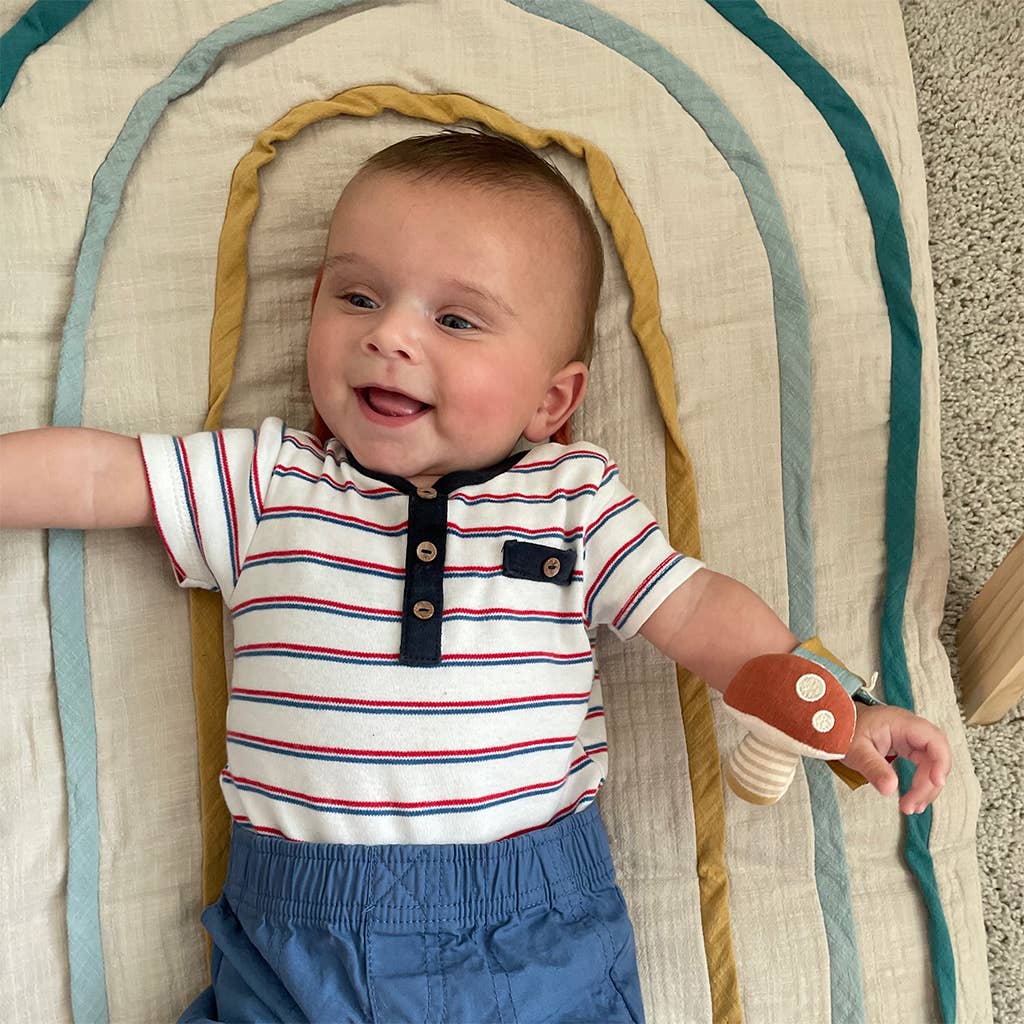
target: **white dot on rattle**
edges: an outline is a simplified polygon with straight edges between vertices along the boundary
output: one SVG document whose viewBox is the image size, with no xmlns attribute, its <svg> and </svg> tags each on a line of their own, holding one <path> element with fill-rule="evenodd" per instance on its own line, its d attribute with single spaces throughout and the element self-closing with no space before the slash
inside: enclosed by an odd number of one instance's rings
<svg viewBox="0 0 1024 1024">
<path fill-rule="evenodd" d="M 796 692 L 803 701 L 813 702 L 821 699 L 826 690 L 826 682 L 821 676 L 811 673 L 800 676 L 796 683 Z"/>
<path fill-rule="evenodd" d="M 820 710 L 812 717 L 812 726 L 818 733 L 825 733 L 831 730 L 835 723 L 835 718 L 833 714 L 826 710 Z"/>
</svg>

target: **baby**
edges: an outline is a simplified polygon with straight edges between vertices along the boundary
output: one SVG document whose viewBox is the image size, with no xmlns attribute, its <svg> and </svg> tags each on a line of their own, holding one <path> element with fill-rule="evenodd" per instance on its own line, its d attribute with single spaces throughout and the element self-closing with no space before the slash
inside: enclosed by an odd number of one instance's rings
<svg viewBox="0 0 1024 1024">
<path fill-rule="evenodd" d="M 594 799 L 606 776 L 607 746 L 590 634 L 602 622 L 625 640 L 638 633 L 721 691 L 754 656 L 793 651 L 800 641 L 750 589 L 673 550 L 647 510 L 623 485 L 609 454 L 588 443 L 550 444 L 584 397 L 603 265 L 600 239 L 583 202 L 555 169 L 517 143 L 476 133 L 447 133 L 403 141 L 371 157 L 348 184 L 334 210 L 308 337 L 308 379 L 323 438 L 269 418 L 256 430 L 135 438 L 86 429 L 44 429 L 6 435 L 0 447 L 0 474 L 20 484 L 1 493 L 0 524 L 7 527 L 158 527 L 180 584 L 220 590 L 233 619 L 235 651 L 222 788 L 234 822 L 228 878 L 220 901 L 202 915 L 213 940 L 212 984 L 180 1018 L 187 1021 L 641 1021 L 643 1017 L 632 932 Z M 899 708 L 859 705 L 853 742 L 844 762 L 888 796 L 898 787 L 889 756 L 908 756 L 918 767 L 900 809 L 918 813 L 936 797 L 950 768 L 949 744 L 937 727 Z"/>
</svg>

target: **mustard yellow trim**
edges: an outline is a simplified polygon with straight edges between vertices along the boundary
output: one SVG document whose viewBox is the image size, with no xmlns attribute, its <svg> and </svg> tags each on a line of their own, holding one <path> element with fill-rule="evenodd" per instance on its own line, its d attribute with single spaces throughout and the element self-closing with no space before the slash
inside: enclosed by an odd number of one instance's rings
<svg viewBox="0 0 1024 1024">
<path fill-rule="evenodd" d="M 264 131 L 234 171 L 218 252 L 214 316 L 211 328 L 208 429 L 219 428 L 222 407 L 231 384 L 240 339 L 247 289 L 247 235 L 259 203 L 258 170 L 276 157 L 276 143 L 289 140 L 307 126 L 340 115 L 370 117 L 387 110 L 443 125 L 469 119 L 538 150 L 554 144 L 586 162 L 595 201 L 610 229 L 634 296 L 630 325 L 647 361 L 665 431 L 669 539 L 678 550 L 699 557 L 700 544 L 694 471 L 679 430 L 671 351 L 661 327 L 658 283 L 643 230 L 606 154 L 590 143 L 569 133 L 528 127 L 495 108 L 460 94 L 419 95 L 393 85 L 355 87 L 328 99 L 302 103 Z M 737 1024 L 743 1019 L 732 943 L 725 864 L 725 811 L 716 735 L 706 686 L 688 672 L 678 670 L 678 683 L 693 793 L 701 914 L 711 990 L 713 1021 Z M 225 691 L 219 608 L 205 602 L 193 601 L 193 637 L 204 637 L 202 655 L 194 642 L 194 683 L 198 716 L 203 717 L 200 767 L 204 793 L 216 787 L 223 758 Z M 204 802 L 204 892 L 216 899 L 225 875 L 229 820 L 218 794 Z"/>
<path fill-rule="evenodd" d="M 830 761 L 825 762 L 835 775 L 839 779 L 851 790 L 855 790 L 867 784 L 867 780 L 858 772 L 837 761 Z"/>
<path fill-rule="evenodd" d="M 828 649 L 824 645 L 817 635 L 803 641 L 801 645 L 812 653 L 830 660 L 842 665 L 843 663 Z"/>
</svg>

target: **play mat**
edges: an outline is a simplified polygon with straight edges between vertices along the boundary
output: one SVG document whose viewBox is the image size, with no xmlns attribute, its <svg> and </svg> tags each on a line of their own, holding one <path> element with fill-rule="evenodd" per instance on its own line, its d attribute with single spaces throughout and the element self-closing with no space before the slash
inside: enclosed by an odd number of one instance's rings
<svg viewBox="0 0 1024 1024">
<path fill-rule="evenodd" d="M 311 410 L 302 367 L 310 297 L 335 196 L 363 158 L 396 139 L 451 123 L 482 125 L 544 150 L 598 214 L 608 262 L 590 390 L 573 432 L 611 450 L 627 483 L 654 509 L 679 548 L 752 585 L 802 637 L 816 633 L 861 676 L 879 668 L 886 699 L 926 714 L 950 733 L 956 767 L 934 810 L 908 821 L 872 790 L 851 790 L 813 762 L 776 807 L 751 807 L 722 787 L 720 754 L 739 738 L 701 682 L 677 671 L 642 641 L 598 645 L 612 755 L 601 803 L 636 932 L 648 1017 L 654 1024 L 979 1021 L 991 1020 L 974 837 L 978 797 L 938 629 L 947 565 L 939 460 L 936 343 L 923 172 L 910 67 L 897 0 L 670 0 L 421 0 L 42 1 L 0 1 L 0 192 L 4 199 L 1 429 L 80 424 L 131 433 L 256 424 L 268 414 L 305 427 Z M 4 895 L 0 1019 L 28 1021 L 133 1022 L 172 1020 L 206 982 L 206 948 L 198 917 L 223 875 L 228 822 L 217 792 L 231 645 L 216 598 L 179 591 L 155 531 L 7 532 L 0 540 L 5 647 L 0 672 Z"/>
</svg>

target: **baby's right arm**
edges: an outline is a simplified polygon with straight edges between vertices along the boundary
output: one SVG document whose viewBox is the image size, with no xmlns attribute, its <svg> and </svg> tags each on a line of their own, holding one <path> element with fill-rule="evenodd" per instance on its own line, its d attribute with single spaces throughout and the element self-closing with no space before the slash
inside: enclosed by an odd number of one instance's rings
<svg viewBox="0 0 1024 1024">
<path fill-rule="evenodd" d="M 52 427 L 0 435 L 0 528 L 58 528 L 81 529 L 128 527 L 150 525 L 154 522 L 139 438 L 94 429 Z"/>
</svg>

